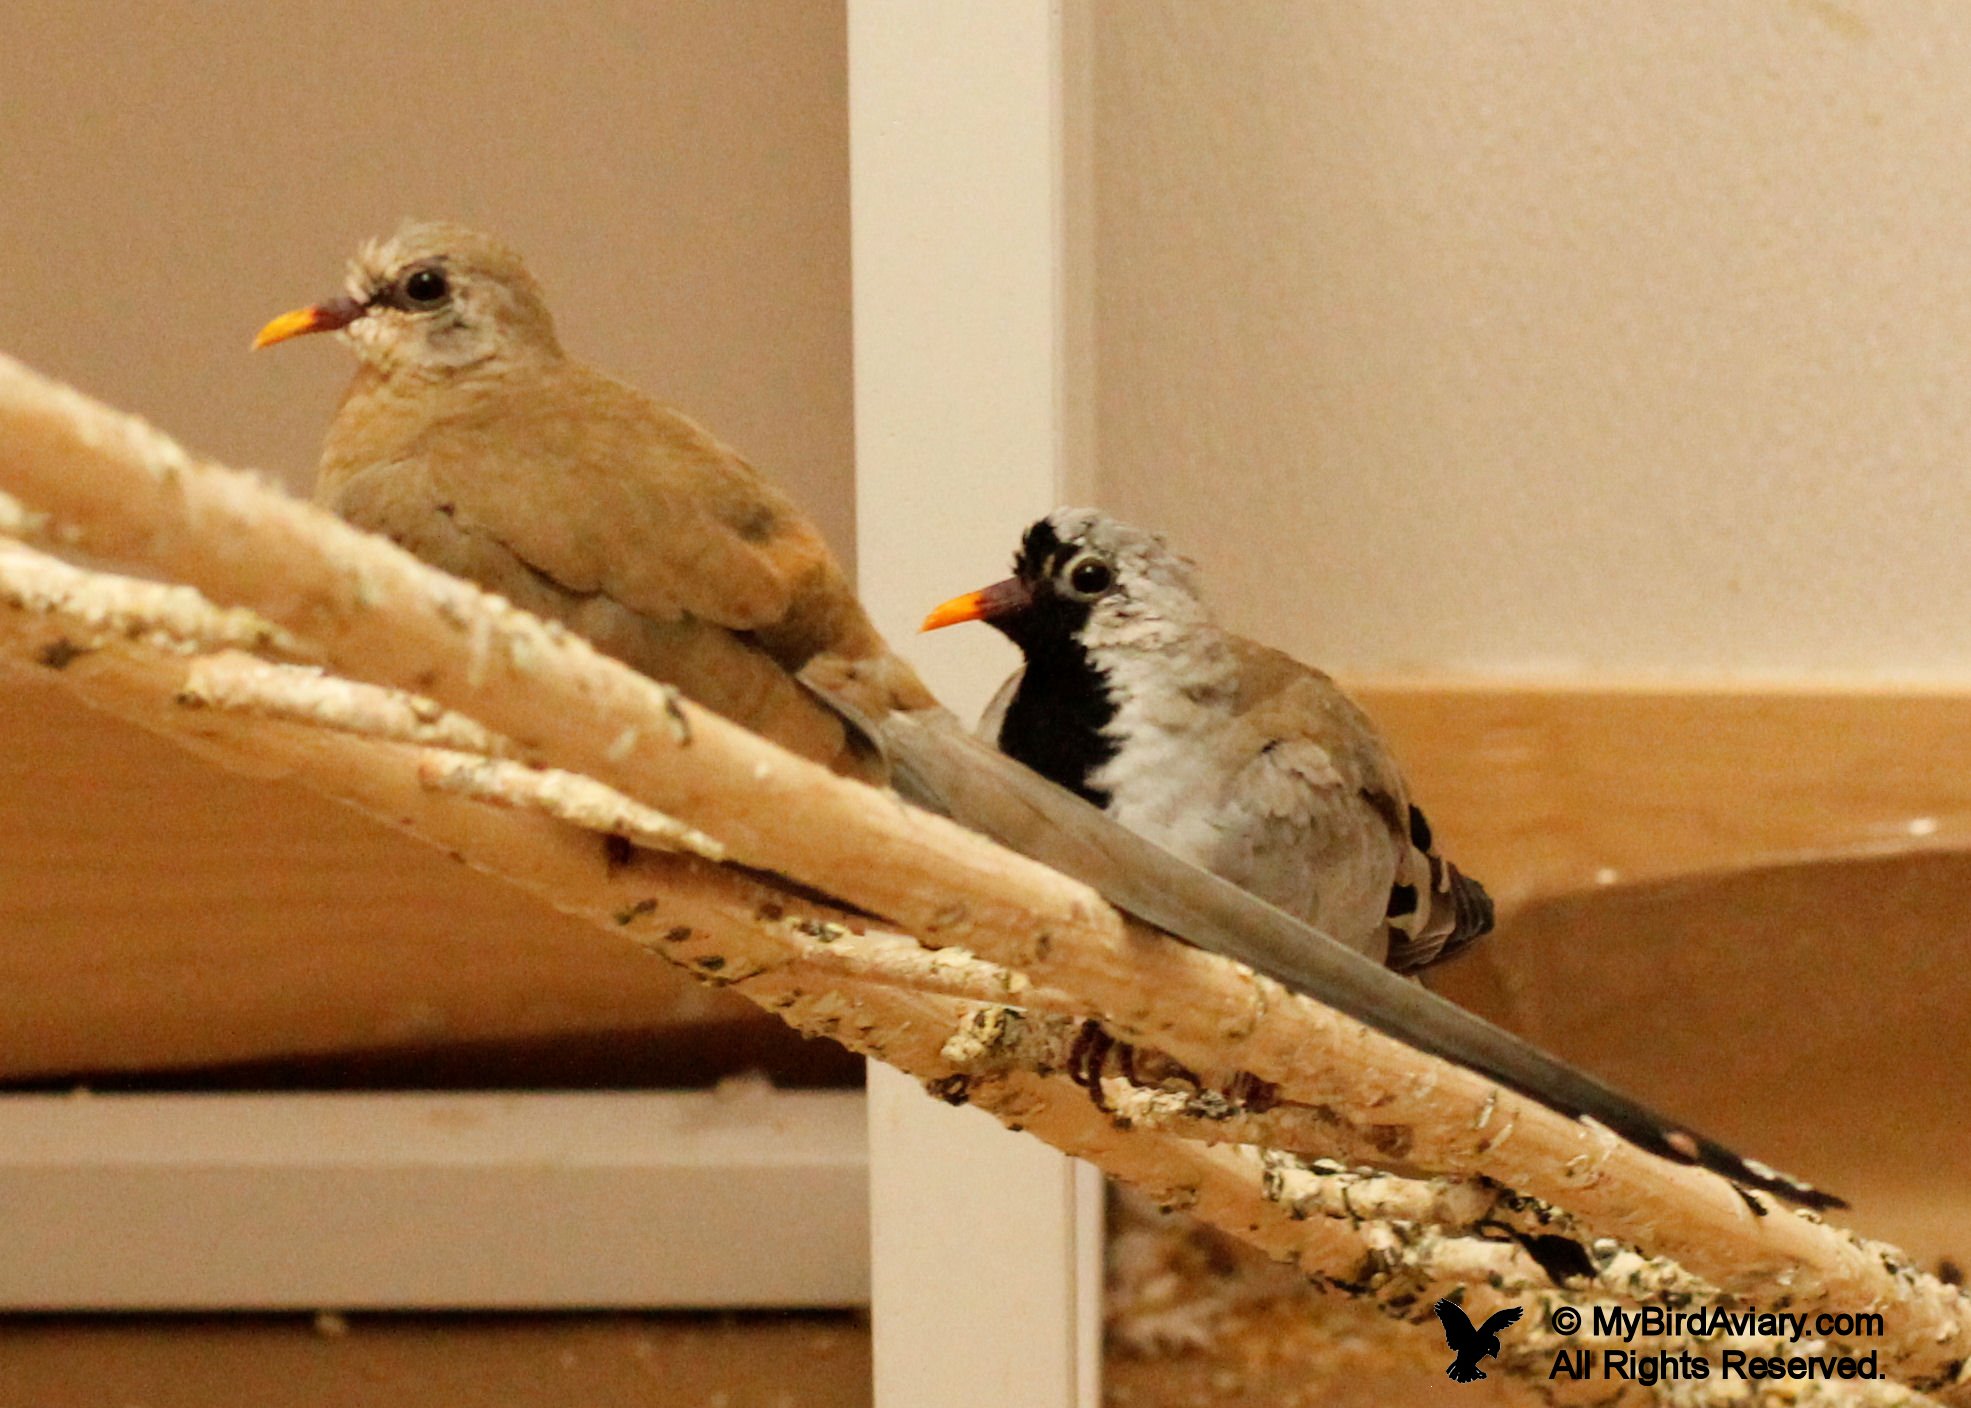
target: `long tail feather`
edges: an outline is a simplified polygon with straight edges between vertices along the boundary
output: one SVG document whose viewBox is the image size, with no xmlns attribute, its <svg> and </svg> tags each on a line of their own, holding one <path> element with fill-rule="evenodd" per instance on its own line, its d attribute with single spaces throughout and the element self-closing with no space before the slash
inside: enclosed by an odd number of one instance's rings
<svg viewBox="0 0 1971 1408">
<path fill-rule="evenodd" d="M 891 765 L 893 786 L 907 798 L 976 829 L 1010 848 L 1088 884 L 1120 909 L 1201 948 L 1230 957 L 1409 1045 L 1467 1066 L 1567 1116 L 1592 1118 L 1640 1146 L 1675 1162 L 1698 1164 L 1735 1181 L 1811 1207 L 1846 1206 L 1840 1198 L 1744 1158 L 1425 989 L 1203 869 L 1183 861 L 968 734 L 951 714 L 941 709 L 898 711 L 872 718 L 853 701 L 826 689 L 823 693 L 876 743 Z M 1491 904 L 1473 881 L 1463 902 L 1475 917 Z"/>
</svg>

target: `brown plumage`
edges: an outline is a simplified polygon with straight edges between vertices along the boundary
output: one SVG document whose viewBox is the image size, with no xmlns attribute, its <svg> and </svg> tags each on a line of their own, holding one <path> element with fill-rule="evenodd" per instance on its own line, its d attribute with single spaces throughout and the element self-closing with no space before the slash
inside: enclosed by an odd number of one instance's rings
<svg viewBox="0 0 1971 1408">
<path fill-rule="evenodd" d="M 1384 959 L 1396 972 L 1413 972 L 1458 953 L 1493 928 L 1493 906 L 1484 888 L 1439 855 L 1427 818 L 1413 801 L 1392 750 L 1371 718 L 1325 673 L 1270 647 L 1224 632 L 1234 666 L 1236 733 L 1252 759 L 1232 783 L 1265 839 L 1245 850 L 1267 852 L 1268 861 L 1297 848 L 1311 863 L 1298 869 L 1292 913 L 1321 905 L 1321 878 L 1311 864 L 1320 829 L 1314 795 L 1329 793 L 1331 814 L 1373 857 L 1373 877 L 1361 909 L 1367 925 L 1322 924 L 1339 935 L 1364 927 L 1385 943 Z"/>
<path fill-rule="evenodd" d="M 690 419 L 563 353 L 539 285 L 515 253 L 487 236 L 453 225 L 423 221 L 363 249 L 350 265 L 345 296 L 270 323 L 263 344 L 305 331 L 339 330 L 361 362 L 327 436 L 314 492 L 319 504 L 538 614 L 561 621 L 625 663 L 804 755 L 865 776 L 875 771 L 874 755 L 793 674 L 809 667 L 863 683 L 872 709 L 932 707 L 932 696 L 875 631 L 828 546 L 802 513 L 747 462 Z"/>
</svg>

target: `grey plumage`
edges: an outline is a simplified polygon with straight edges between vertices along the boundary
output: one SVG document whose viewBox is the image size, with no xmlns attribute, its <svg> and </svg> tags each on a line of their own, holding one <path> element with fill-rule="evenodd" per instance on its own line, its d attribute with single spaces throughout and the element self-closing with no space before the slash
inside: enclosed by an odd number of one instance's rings
<svg viewBox="0 0 1971 1408">
<path fill-rule="evenodd" d="M 1015 747 L 1060 785 L 1045 788 L 1023 767 L 996 766 L 988 745 L 909 711 L 878 717 L 850 703 L 837 704 L 888 756 L 898 789 L 1095 888 L 1110 902 L 1148 922 L 1233 958 L 1415 1047 L 1474 1069 L 1571 1117 L 1588 1118 L 1664 1158 L 1701 1165 L 1743 1185 L 1765 1189 L 1812 1207 L 1844 1206 L 1839 1198 L 1739 1154 L 1372 962 L 1374 913 L 1365 899 L 1356 902 L 1354 943 L 1345 943 L 1198 864 L 1184 864 L 1163 845 L 1102 811 L 1140 769 L 1133 761 L 1108 771 L 1125 738 L 1106 736 L 1116 712 L 1074 622 L 1059 619 L 1082 611 L 1110 585 L 1069 557 L 1053 560 L 1072 521 L 1055 515 L 1033 526 L 1023 540 L 1014 578 L 949 601 L 926 617 L 925 629 L 992 617 L 1027 655 L 1026 669 L 1003 687 L 983 722 L 994 739 L 1029 732 Z M 1119 599 L 1107 612 L 1116 635 L 1097 634 L 1097 646 L 1126 638 L 1146 651 L 1195 626 L 1203 605 L 1192 590 L 1190 606 L 1167 607 L 1154 621 L 1133 598 Z M 1491 908 L 1477 884 L 1446 878 L 1432 883 L 1449 896 L 1449 931 L 1473 938 L 1491 926 Z M 1173 554 L 1150 571 L 1153 579 L 1182 584 L 1189 566 Z M 1064 587 L 1036 605 L 1031 580 L 1057 573 Z M 1452 875 L 1435 856 L 1426 833 L 1421 850 L 1432 875 Z M 1434 943 L 1442 918 L 1424 926 L 1425 943 Z M 1049 688 L 1026 687 L 1051 672 Z M 1142 808 L 1157 811 L 1154 788 Z"/>
<path fill-rule="evenodd" d="M 1001 606 L 983 618 L 1012 637 L 1032 661 L 1006 683 L 980 723 L 981 736 L 1090 798 L 1121 824 L 1400 971 L 1414 971 L 1461 949 L 1491 928 L 1492 908 L 1482 888 L 1442 858 L 1386 742 L 1367 715 L 1322 671 L 1220 628 L 1206 605 L 1194 566 L 1157 536 L 1092 510 L 1063 508 L 1030 528 Z M 1062 746 L 1059 732 L 1095 729 L 1101 737 L 1080 750 Z M 1074 707 L 1057 698 L 1093 688 L 1100 699 Z M 1076 588 L 1075 575 L 1107 584 L 1092 592 Z"/>
</svg>

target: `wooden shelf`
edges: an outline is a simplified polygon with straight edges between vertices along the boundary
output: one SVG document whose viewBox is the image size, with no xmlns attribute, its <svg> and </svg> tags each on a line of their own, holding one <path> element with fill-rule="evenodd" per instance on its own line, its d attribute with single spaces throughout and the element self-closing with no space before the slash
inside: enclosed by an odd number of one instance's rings
<svg viewBox="0 0 1971 1408">
<path fill-rule="evenodd" d="M 230 776 L 137 729 L 92 713 L 58 690 L 12 676 L 0 694 L 0 1080 L 72 1072 L 200 1065 L 335 1051 L 707 1024 L 781 1025 L 742 1000 L 689 981 L 656 959 L 296 787 Z"/>
</svg>

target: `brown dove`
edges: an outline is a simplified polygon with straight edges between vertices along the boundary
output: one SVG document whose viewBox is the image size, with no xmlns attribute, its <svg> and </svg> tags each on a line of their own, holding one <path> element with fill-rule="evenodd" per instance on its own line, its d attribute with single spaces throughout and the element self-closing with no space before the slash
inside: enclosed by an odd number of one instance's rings
<svg viewBox="0 0 1971 1408">
<path fill-rule="evenodd" d="M 1219 627 L 1201 597 L 1195 566 L 1158 536 L 1090 509 L 1060 509 L 1033 524 L 1023 536 L 1012 579 L 946 602 L 926 619 L 926 630 L 981 619 L 1015 642 L 1026 661 L 988 708 L 980 732 L 1003 751 L 1094 804 L 1121 823 L 1401 972 L 1415 971 L 1460 950 L 1492 928 L 1492 906 L 1482 887 L 1444 860 L 1386 742 L 1367 715 L 1325 673 Z"/>
<path fill-rule="evenodd" d="M 867 708 L 929 709 L 933 697 L 874 629 L 831 551 L 806 517 L 752 466 L 697 423 L 564 353 L 540 287 L 517 254 L 487 235 L 444 222 L 413 222 L 362 249 L 349 265 L 343 296 L 276 318 L 255 339 L 261 348 L 307 332 L 339 331 L 360 362 L 322 449 L 314 496 L 318 504 L 537 614 L 563 622 L 607 653 L 793 750 L 842 770 L 869 772 L 874 759 L 834 712 L 793 678 L 822 656 L 870 690 Z"/>
<path fill-rule="evenodd" d="M 276 317 L 257 334 L 258 348 L 308 333 L 336 331 L 360 364 L 327 436 L 314 495 L 319 503 L 432 563 L 581 633 L 607 653 L 789 748 L 846 773 L 889 781 L 902 793 L 1086 883 L 1116 906 L 1203 948 L 1229 956 L 1419 1048 L 1472 1067 L 1569 1115 L 1590 1115 L 1648 1148 L 1805 1200 L 1828 1200 L 1783 1175 L 1767 1173 L 1372 962 L 1301 920 L 1166 850 L 965 732 L 875 630 L 819 534 L 783 494 L 698 424 L 565 354 L 539 285 L 515 252 L 488 236 L 450 223 L 413 222 L 356 254 L 341 296 Z"/>
</svg>

